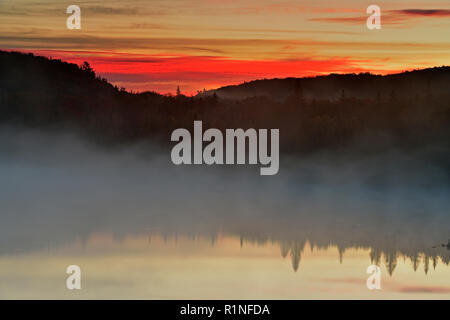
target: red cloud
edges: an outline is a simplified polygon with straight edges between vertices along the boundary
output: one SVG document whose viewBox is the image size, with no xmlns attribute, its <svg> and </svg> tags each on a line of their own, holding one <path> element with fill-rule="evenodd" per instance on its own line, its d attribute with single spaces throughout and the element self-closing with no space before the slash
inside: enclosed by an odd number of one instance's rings
<svg viewBox="0 0 450 320">
<path fill-rule="evenodd" d="M 368 71 L 359 65 L 371 62 L 342 58 L 319 59 L 314 57 L 305 59 L 277 60 L 242 60 L 218 57 L 175 55 L 170 56 L 156 55 L 145 55 L 96 52 L 85 53 L 65 51 L 33 51 L 37 54 L 49 56 L 78 64 L 88 61 L 97 73 L 117 85 L 132 90 L 144 91 L 149 90 L 163 93 L 168 92 L 174 92 L 178 84 L 185 94 L 194 94 L 199 90 L 205 88 L 209 89 L 225 85 L 236 84 L 252 80 L 266 78 L 276 78 L 310 76 L 321 74 L 349 72 L 363 72 Z"/>
</svg>

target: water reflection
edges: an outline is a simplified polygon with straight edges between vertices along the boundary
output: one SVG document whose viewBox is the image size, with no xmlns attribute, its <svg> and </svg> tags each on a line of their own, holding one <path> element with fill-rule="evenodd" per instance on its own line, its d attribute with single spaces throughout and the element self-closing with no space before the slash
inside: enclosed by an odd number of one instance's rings
<svg viewBox="0 0 450 320">
<path fill-rule="evenodd" d="M 4 263 L 2 284 L 10 283 L 12 292 L 3 291 L 6 298 L 12 296 L 14 285 L 19 276 L 13 272 L 21 262 L 31 263 L 37 256 L 41 260 L 38 265 L 73 252 L 74 243 L 84 250 L 75 250 L 78 258 L 95 269 L 110 255 L 110 263 L 121 265 L 137 244 L 128 244 L 128 239 L 144 235 L 146 245 L 152 248 L 152 256 L 139 251 L 132 258 L 146 265 L 142 260 L 159 256 L 158 265 L 151 265 L 159 276 L 151 279 L 167 297 L 196 298 L 200 295 L 180 295 L 178 286 L 164 285 L 161 280 L 174 275 L 169 265 L 172 260 L 180 263 L 187 253 L 180 251 L 164 254 L 167 244 L 174 242 L 184 246 L 190 240 L 199 246 L 189 246 L 189 253 L 197 260 L 189 262 L 199 271 L 189 272 L 181 282 L 201 281 L 202 273 L 214 273 L 200 263 L 206 260 L 215 265 L 227 257 L 228 251 L 218 245 L 225 238 L 233 253 L 233 264 L 221 269 L 221 274 L 232 273 L 234 278 L 244 282 L 247 275 L 234 270 L 239 265 L 248 272 L 260 275 L 250 286 L 257 286 L 244 297 L 277 298 L 297 298 L 301 296 L 290 283 L 296 277 L 311 284 L 310 292 L 317 292 L 316 297 L 338 297 L 334 291 L 328 295 L 314 287 L 317 271 L 309 269 L 316 256 L 311 256 L 311 251 L 323 258 L 336 250 L 336 256 L 317 265 L 322 273 L 348 272 L 348 277 L 358 273 L 358 290 L 365 290 L 365 269 L 369 263 L 384 265 L 389 277 L 404 284 L 409 270 L 421 275 L 419 287 L 404 289 L 426 293 L 429 287 L 447 294 L 446 288 L 436 288 L 436 281 L 450 284 L 450 252 L 447 244 L 450 234 L 448 221 L 450 205 L 448 175 L 439 168 L 422 165 L 419 156 L 412 159 L 395 153 L 381 155 L 376 159 L 353 161 L 329 159 L 325 156 L 305 159 L 284 158 L 279 175 L 268 179 L 247 168 L 173 167 L 167 154 L 147 145 L 125 150 L 99 150 L 69 136 L 53 140 L 47 137 L 31 138 L 27 133 L 0 141 L 9 153 L 0 153 L 0 263 Z M 216 289 L 205 283 L 200 290 L 203 298 L 235 298 L 221 288 L 231 279 L 216 279 Z M 113 241 L 106 246 L 91 252 L 97 234 L 111 234 Z M 118 278 L 105 280 L 104 286 L 113 291 L 114 281 L 125 282 L 132 275 L 125 272 Z M 293 290 L 289 295 L 275 289 L 281 282 Z M 127 287 L 129 295 L 140 298 L 150 296 Z M 288 276 L 280 263 L 288 259 L 291 265 Z M 107 289 L 96 293 L 96 297 L 109 297 Z M 37 292 L 27 290 L 25 285 L 23 294 L 33 297 Z M 328 289 L 337 279 L 324 280 Z M 57 291 L 62 298 L 68 293 Z M 435 268 L 440 272 L 429 276 Z M 213 249 L 204 250 L 206 243 Z"/>
<path fill-rule="evenodd" d="M 386 246 L 385 242 L 382 244 L 373 243 L 364 245 L 363 242 L 351 241 L 337 241 L 327 240 L 324 233 L 322 235 L 323 239 L 304 238 L 303 240 L 278 240 L 270 237 L 260 236 L 250 236 L 231 234 L 229 236 L 239 237 L 240 245 L 241 248 L 245 245 L 251 244 L 259 246 L 275 245 L 279 247 L 282 259 L 290 258 L 293 272 L 299 271 L 303 253 L 309 248 L 312 251 L 327 251 L 332 248 L 336 248 L 338 253 L 338 260 L 341 265 L 345 257 L 345 252 L 352 249 L 368 251 L 368 257 L 371 263 L 377 265 L 384 264 L 389 275 L 392 276 L 394 272 L 399 260 L 408 261 L 414 272 L 418 270 L 420 265 L 423 265 L 423 271 L 427 275 L 431 267 L 435 269 L 439 262 L 447 266 L 450 264 L 450 249 L 449 244 L 441 244 L 430 246 L 430 242 L 419 247 L 412 245 L 403 247 L 400 243 L 392 242 L 390 246 Z M 170 240 L 177 242 L 179 234 L 173 234 L 165 233 L 161 236 L 166 244 Z M 185 237 L 194 240 L 200 236 L 194 233 Z M 217 240 L 217 235 L 213 235 L 210 239 L 212 247 Z M 152 235 L 149 233 L 148 237 L 151 239 Z"/>
<path fill-rule="evenodd" d="M 440 261 L 443 265 L 448 266 L 450 261 L 450 252 L 447 246 L 443 244 L 432 248 L 425 248 L 421 250 L 417 248 L 410 248 L 403 251 L 394 247 L 388 248 L 383 248 L 371 246 L 369 247 L 358 245 L 344 247 L 338 244 L 331 244 L 324 245 L 307 240 L 300 242 L 294 241 L 280 242 L 279 244 L 282 258 L 290 257 L 293 271 L 298 271 L 303 253 L 304 252 L 306 243 L 308 242 L 312 250 L 321 250 L 325 251 L 333 247 L 337 247 L 339 263 L 343 263 L 345 252 L 350 249 L 365 249 L 369 250 L 369 257 L 372 264 L 379 265 L 384 264 L 390 276 L 392 276 L 397 265 L 398 260 L 400 259 L 409 261 L 413 270 L 417 271 L 420 264 L 423 264 L 424 272 L 427 275 L 431 265 L 434 270 Z M 248 242 L 260 244 L 261 245 L 267 244 L 267 240 L 257 240 L 253 239 Z M 244 237 L 241 237 L 241 245 L 245 243 Z"/>
<path fill-rule="evenodd" d="M 333 218 L 312 212 L 303 214 L 309 219 L 293 219 L 275 222 L 273 218 L 254 220 L 238 219 L 231 220 L 213 219 L 206 221 L 203 216 L 195 218 L 197 214 L 190 214 L 191 224 L 184 220 L 181 224 L 172 216 L 155 218 L 144 215 L 138 216 L 129 215 L 125 217 L 118 215 L 105 216 L 99 228 L 97 223 L 91 226 L 78 219 L 79 215 L 74 216 L 54 217 L 42 220 L 42 215 L 31 216 L 26 219 L 14 219 L 12 223 L 3 223 L 0 227 L 0 255 L 23 254 L 56 249 L 78 241 L 85 247 L 89 238 L 98 232 L 110 232 L 115 243 L 119 243 L 129 236 L 145 233 L 150 244 L 152 237 L 161 237 L 165 243 L 172 241 L 178 242 L 178 238 L 191 239 L 207 238 L 213 248 L 219 236 L 225 234 L 239 239 L 240 247 L 251 244 L 259 246 L 276 245 L 279 249 L 281 257 L 290 259 L 293 271 L 301 270 L 302 256 L 308 245 L 312 251 L 326 251 L 332 248 L 337 248 L 339 264 L 344 263 L 346 251 L 353 249 L 367 250 L 371 263 L 379 265 L 384 264 L 388 272 L 392 277 L 399 260 L 408 261 L 411 267 L 416 272 L 422 264 L 425 275 L 440 263 L 448 266 L 450 262 L 450 246 L 442 241 L 450 234 L 444 221 L 435 220 L 431 223 L 424 220 L 415 224 L 411 221 L 393 221 L 364 224 L 360 223 L 354 225 L 355 219 L 364 218 L 364 214 L 351 214 L 351 221 L 344 221 L 342 215 L 339 224 L 322 222 Z M 142 227 L 148 225 L 160 225 L 165 227 Z"/>
<path fill-rule="evenodd" d="M 76 239 L 69 244 L 44 248 L 27 253 L 18 253 L 0 256 L 0 298 L 60 298 L 64 299 L 83 298 L 87 299 L 96 298 L 178 299 L 199 298 L 275 299 L 328 298 L 450 298 L 449 276 L 450 268 L 437 259 L 435 269 L 430 267 L 429 274 L 413 271 L 414 261 L 404 255 L 392 254 L 385 263 L 381 258 L 382 276 L 382 291 L 368 291 L 365 284 L 367 277 L 365 271 L 370 262 L 369 256 L 375 254 L 373 249 L 347 247 L 345 251 L 331 244 L 322 247 L 309 242 L 279 242 L 271 240 L 249 240 L 222 232 L 214 236 L 205 237 L 196 233 L 189 234 L 152 232 L 118 237 L 108 233 L 94 233 L 84 239 Z M 65 267 L 74 263 L 81 266 L 83 273 L 82 291 L 72 292 L 65 289 Z M 393 265 L 395 269 L 392 275 L 387 274 Z M 298 266 L 297 272 L 292 271 Z"/>
</svg>

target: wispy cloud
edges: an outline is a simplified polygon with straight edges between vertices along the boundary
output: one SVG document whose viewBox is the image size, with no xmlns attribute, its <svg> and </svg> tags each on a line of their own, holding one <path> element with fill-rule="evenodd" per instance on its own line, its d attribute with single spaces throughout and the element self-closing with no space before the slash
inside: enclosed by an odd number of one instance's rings
<svg viewBox="0 0 450 320">
<path fill-rule="evenodd" d="M 353 16 L 351 17 L 329 17 L 317 18 L 313 18 L 309 19 L 309 21 L 320 22 L 341 23 L 352 24 L 362 24 L 367 18 L 368 17 L 360 16 Z"/>
<path fill-rule="evenodd" d="M 84 35 L 72 36 L 65 35 L 59 36 L 31 35 L 11 34 L 9 35 L 0 35 L 0 41 L 4 48 L 38 50 L 48 49 L 73 50 L 87 49 L 92 50 L 149 49 L 156 49 L 165 52 L 176 52 L 182 55 L 192 52 L 200 56 L 199 51 L 215 52 L 228 57 L 237 50 L 244 51 L 248 54 L 255 52 L 260 52 L 264 49 L 273 51 L 278 50 L 278 59 L 282 58 L 283 48 L 290 48 L 297 56 L 306 49 L 325 47 L 330 48 L 340 47 L 348 49 L 359 49 L 363 46 L 370 46 L 372 50 L 401 49 L 435 49 L 446 50 L 450 49 L 450 43 L 444 42 L 426 43 L 397 41 L 399 42 L 365 41 L 343 41 L 300 39 L 296 40 L 286 39 L 247 39 L 203 38 L 180 38 L 158 37 L 108 37 Z"/>
<path fill-rule="evenodd" d="M 135 7 L 114 7 L 94 6 L 89 6 L 85 9 L 88 13 L 110 15 L 136 15 L 140 13 L 146 13 L 144 12 L 146 11 L 141 8 Z"/>
<path fill-rule="evenodd" d="M 400 24 L 414 18 L 423 17 L 446 17 L 450 16 L 450 10 L 446 9 L 402 9 L 398 10 L 390 10 L 383 12 L 381 18 L 383 24 Z M 368 16 L 363 16 L 333 16 L 314 18 L 310 18 L 309 21 L 319 22 L 340 23 L 356 25 L 360 25 L 364 26 L 364 22 L 367 20 Z"/>
<path fill-rule="evenodd" d="M 345 17 L 334 17 L 312 18 L 308 20 L 312 21 L 317 22 L 340 23 L 352 25 L 360 25 L 361 27 L 365 27 L 365 23 L 368 17 L 369 16 L 349 16 Z M 400 24 L 407 20 L 407 18 L 402 16 L 390 14 L 384 14 L 381 18 L 383 24 L 390 25 Z"/>
<path fill-rule="evenodd" d="M 448 9 L 404 9 L 402 10 L 391 10 L 390 12 L 413 16 L 428 16 L 445 17 L 450 16 L 450 10 Z"/>
</svg>

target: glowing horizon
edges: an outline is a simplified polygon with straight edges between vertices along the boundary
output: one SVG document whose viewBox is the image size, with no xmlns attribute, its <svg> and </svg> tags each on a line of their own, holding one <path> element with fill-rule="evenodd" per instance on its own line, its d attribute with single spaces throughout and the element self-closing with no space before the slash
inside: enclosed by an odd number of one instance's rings
<svg viewBox="0 0 450 320">
<path fill-rule="evenodd" d="M 173 0 L 158 1 L 133 0 L 125 2 L 112 0 L 106 4 L 98 0 L 74 3 L 81 7 L 82 30 L 67 30 L 66 25 L 66 9 L 69 4 L 50 0 L 5 0 L 0 5 L 0 49 L 30 52 L 79 64 L 87 60 L 97 73 L 117 86 L 136 91 L 154 91 L 162 93 L 174 93 L 178 85 L 183 93 L 190 95 L 204 89 L 210 89 L 257 79 L 312 76 L 333 73 L 351 73 L 368 72 L 385 74 L 450 64 L 450 3 L 441 1 L 414 1 L 407 5 L 400 0 L 376 2 L 382 9 L 382 30 L 367 30 L 366 25 L 368 3 L 360 0 L 330 1 L 298 1 L 248 0 L 244 1 L 192 0 L 179 1 Z"/>
</svg>

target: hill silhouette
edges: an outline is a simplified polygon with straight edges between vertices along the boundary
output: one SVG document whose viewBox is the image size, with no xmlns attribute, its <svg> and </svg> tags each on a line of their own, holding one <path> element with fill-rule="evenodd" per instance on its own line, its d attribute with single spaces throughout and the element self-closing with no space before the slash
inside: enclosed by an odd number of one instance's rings
<svg viewBox="0 0 450 320">
<path fill-rule="evenodd" d="M 410 149 L 439 145 L 439 159 L 448 164 L 448 144 L 450 133 L 450 67 L 439 67 L 385 76 L 366 74 L 356 74 L 320 76 L 312 78 L 297 78 L 260 80 L 203 92 L 191 98 L 183 95 L 165 96 L 154 92 L 132 93 L 112 85 L 104 79 L 97 76 L 87 62 L 81 66 L 53 59 L 15 52 L 0 51 L 0 124 L 15 125 L 37 128 L 63 127 L 78 130 L 92 139 L 114 143 L 127 143 L 151 138 L 168 143 L 171 131 L 181 127 L 191 129 L 194 120 L 203 120 L 203 128 L 280 128 L 281 152 L 307 152 L 351 147 L 366 152 L 378 152 L 391 147 Z"/>
<path fill-rule="evenodd" d="M 406 98 L 426 95 L 433 96 L 449 90 L 450 68 L 444 66 L 394 74 L 384 76 L 367 73 L 353 74 L 332 74 L 325 76 L 321 76 L 301 78 L 269 79 L 251 81 L 238 85 L 231 85 L 203 92 L 199 92 L 198 96 L 207 96 L 215 94 L 220 98 L 239 99 L 262 96 L 281 102 L 294 92 L 298 92 L 304 99 L 322 99 L 339 100 L 343 94 L 353 98 L 366 99 L 371 99 L 375 97 L 388 99 L 393 93 L 400 98 Z"/>
</svg>

